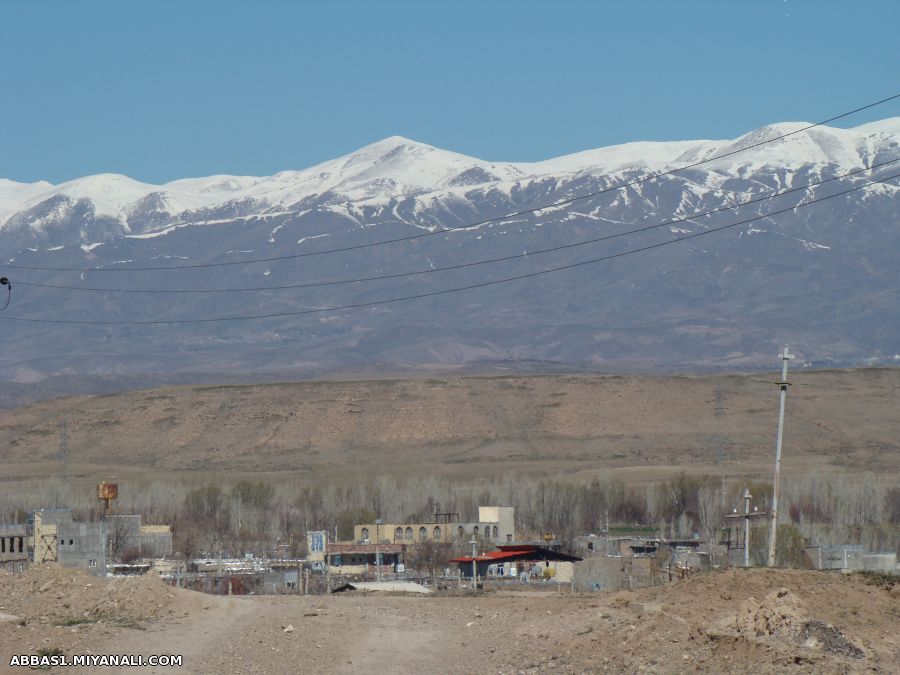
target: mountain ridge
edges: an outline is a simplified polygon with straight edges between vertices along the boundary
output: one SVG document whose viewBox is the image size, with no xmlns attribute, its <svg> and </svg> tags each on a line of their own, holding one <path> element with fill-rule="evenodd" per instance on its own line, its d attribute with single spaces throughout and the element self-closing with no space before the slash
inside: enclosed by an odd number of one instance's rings
<svg viewBox="0 0 900 675">
<path fill-rule="evenodd" d="M 395 189 L 409 195 L 440 190 L 465 189 L 488 183 L 536 180 L 558 173 L 614 173 L 635 168 L 656 172 L 668 170 L 679 163 L 692 163 L 811 126 L 806 121 L 765 125 L 732 140 L 660 141 L 641 141 L 587 150 L 536 162 L 493 162 L 445 150 L 397 135 L 382 139 L 341 157 L 299 170 L 282 171 L 270 176 L 219 175 L 180 179 L 161 184 L 144 183 L 121 174 L 107 173 L 87 176 L 55 185 L 42 181 L 26 184 L 0 178 L 0 227 L 44 227 L 45 218 L 16 217 L 54 199 L 65 198 L 73 209 L 83 200 L 89 200 L 95 216 L 109 217 L 123 224 L 123 233 L 131 233 L 129 220 L 132 213 L 145 214 L 148 207 L 173 219 L 183 214 L 222 207 L 247 199 L 255 200 L 262 211 L 288 206 L 307 198 L 335 191 L 363 200 L 396 198 Z M 860 142 L 875 137 L 900 136 L 900 116 L 846 129 L 820 126 L 749 151 L 765 162 L 777 161 L 779 166 L 831 162 L 847 168 L 859 167 L 876 152 L 867 146 L 867 157 L 859 157 Z M 709 163 L 721 172 L 754 165 L 750 159 L 739 154 Z M 464 174 L 471 180 L 451 183 Z M 783 152 L 787 146 L 798 146 L 792 153 Z M 59 200 L 55 206 L 65 208 Z"/>
<path fill-rule="evenodd" d="M 5 273 L 16 287 L 10 308 L 0 313 L 5 342 L 0 354 L 0 378 L 26 383 L 61 375 L 240 375 L 261 372 L 313 374 L 398 367 L 476 367 L 480 364 L 547 363 L 596 370 L 675 370 L 765 368 L 786 341 L 808 367 L 900 364 L 900 235 L 897 184 L 884 183 L 807 206 L 802 205 L 897 173 L 887 168 L 847 175 L 849 171 L 900 158 L 900 117 L 852 130 L 817 127 L 783 140 L 675 173 L 664 172 L 794 129 L 802 122 L 754 130 L 734 140 L 616 146 L 535 163 L 492 163 L 394 137 L 308 169 L 263 178 L 218 176 L 174 181 L 169 196 L 118 176 L 90 180 L 68 195 L 55 193 L 10 217 L 0 231 Z M 40 321 L 177 321 L 269 314 L 272 318 L 207 324 L 94 326 L 46 325 Z M 526 277 L 531 273 L 568 266 L 570 271 Z M 159 292 L 139 294 L 90 290 L 97 288 Z M 614 255 L 649 247 L 645 252 L 611 260 Z M 90 192 L 110 202 L 98 208 Z M 747 224 L 710 233 L 737 220 Z M 405 296 L 420 296 L 416 301 L 386 302 Z M 10 195 L 8 182 L 0 184 L 0 195 Z M 680 243 L 684 236 L 710 234 Z"/>
</svg>

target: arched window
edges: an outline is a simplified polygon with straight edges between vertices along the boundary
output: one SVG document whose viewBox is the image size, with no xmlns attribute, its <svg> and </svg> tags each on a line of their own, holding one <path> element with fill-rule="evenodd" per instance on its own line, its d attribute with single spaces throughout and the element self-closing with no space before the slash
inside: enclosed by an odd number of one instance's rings
<svg viewBox="0 0 900 675">
<path fill-rule="evenodd" d="M 438 542 L 441 538 L 442 532 L 441 533 L 441 528 L 439 526 L 435 526 L 433 530 L 433 539 Z"/>
<path fill-rule="evenodd" d="M 413 539 L 413 532 L 411 527 L 407 527 L 405 531 L 405 537 L 408 541 Z"/>
<path fill-rule="evenodd" d="M 403 539 L 403 530 L 400 526 L 395 529 L 394 536 L 394 541 L 398 541 Z"/>
<path fill-rule="evenodd" d="M 495 525 L 492 529 L 492 535 L 494 539 L 497 539 L 499 534 L 498 528 L 499 527 Z"/>
<path fill-rule="evenodd" d="M 473 528 L 473 535 L 477 537 L 479 534 L 479 526 L 477 525 L 476 524 Z"/>
<path fill-rule="evenodd" d="M 361 531 L 361 539 L 365 541 L 369 539 L 369 533 L 368 529 L 364 527 Z"/>
<path fill-rule="evenodd" d="M 419 529 L 419 539 L 424 542 L 427 538 L 427 531 L 425 527 L 421 526 Z"/>
<path fill-rule="evenodd" d="M 459 525 L 458 528 L 457 534 L 458 538 L 462 539 L 464 536 L 464 530 L 463 526 Z"/>
</svg>

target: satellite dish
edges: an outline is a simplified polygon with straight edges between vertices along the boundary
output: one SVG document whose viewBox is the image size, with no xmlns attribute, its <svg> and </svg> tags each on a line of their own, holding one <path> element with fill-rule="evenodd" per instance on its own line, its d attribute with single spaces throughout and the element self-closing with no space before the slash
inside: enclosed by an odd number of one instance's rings
<svg viewBox="0 0 900 675">
<path fill-rule="evenodd" d="M 3 276 L 5 277 L 0 277 L 0 285 L 8 286 L 9 285 L 9 281 L 7 277 Z"/>
</svg>

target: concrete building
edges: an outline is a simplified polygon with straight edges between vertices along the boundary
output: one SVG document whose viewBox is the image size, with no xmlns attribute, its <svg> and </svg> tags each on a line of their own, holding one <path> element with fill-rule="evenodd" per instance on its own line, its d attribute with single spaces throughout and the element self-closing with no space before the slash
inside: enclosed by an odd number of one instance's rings
<svg viewBox="0 0 900 675">
<path fill-rule="evenodd" d="M 105 575 L 107 570 L 107 552 L 108 538 L 107 523 L 103 522 L 83 523 L 71 521 L 58 523 L 57 528 L 57 563 L 69 567 L 78 567 L 97 575 Z"/>
<path fill-rule="evenodd" d="M 22 572 L 28 561 L 27 528 L 24 524 L 0 524 L 0 568 L 4 569 L 9 572 Z"/>
<path fill-rule="evenodd" d="M 402 523 L 376 523 L 356 525 L 354 529 L 354 541 L 359 542 L 397 543 L 412 544 L 430 542 L 449 544 L 456 544 L 469 541 L 472 537 L 495 544 L 505 544 L 515 542 L 514 507 L 498 506 L 479 506 L 478 520 L 473 522 L 460 522 L 459 513 L 444 513 L 436 511 L 429 521 Z"/>
<path fill-rule="evenodd" d="M 106 521 L 109 525 L 110 553 L 111 557 L 157 558 L 171 556 L 173 547 L 171 527 L 167 525 L 142 525 L 141 515 L 131 514 L 111 514 L 106 516 Z"/>
<path fill-rule="evenodd" d="M 398 571 L 403 569 L 407 546 L 402 543 L 383 543 L 327 542 L 325 553 L 329 573 L 338 574 L 361 574 L 379 571 L 385 573 Z"/>
<path fill-rule="evenodd" d="M 31 512 L 27 527 L 29 534 L 29 561 L 35 564 L 42 564 L 46 562 L 57 562 L 65 566 L 80 567 L 93 574 L 101 575 L 106 573 L 107 557 L 107 535 L 106 524 L 102 522 L 88 523 L 75 522 L 70 509 L 44 509 Z"/>
<path fill-rule="evenodd" d="M 172 535 L 170 526 L 164 525 L 143 526 L 139 515 L 108 515 L 104 521 L 83 523 L 74 521 L 71 509 L 42 509 L 31 513 L 25 531 L 25 542 L 28 562 L 36 564 L 55 562 L 65 566 L 82 568 L 93 574 L 101 575 L 106 574 L 110 559 L 120 559 L 125 555 L 141 558 L 151 558 L 169 556 L 172 552 Z"/>
</svg>

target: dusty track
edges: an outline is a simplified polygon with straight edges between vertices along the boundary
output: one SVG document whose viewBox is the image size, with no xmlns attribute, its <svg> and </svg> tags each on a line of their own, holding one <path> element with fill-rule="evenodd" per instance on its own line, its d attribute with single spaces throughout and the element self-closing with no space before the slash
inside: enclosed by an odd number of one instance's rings
<svg viewBox="0 0 900 675">
<path fill-rule="evenodd" d="M 631 592 L 584 594 L 492 591 L 476 595 L 374 596 L 368 595 L 216 597 L 145 583 L 132 585 L 134 602 L 145 618 L 134 624 L 131 604 L 104 615 L 104 622 L 65 627 L 44 619 L 56 595 L 68 596 L 83 587 L 88 577 L 68 571 L 49 591 L 16 595 L 4 610 L 28 618 L 25 627 L 0 622 L 0 655 L 5 665 L 11 653 L 33 653 L 40 646 L 60 646 L 67 653 L 152 654 L 175 653 L 184 655 L 184 669 L 158 669 L 154 672 L 215 673 L 466 673 L 605 672 L 804 673 L 895 672 L 900 659 L 900 585 L 890 589 L 840 574 L 802 571 L 734 570 L 701 575 L 668 585 Z M 92 598 L 107 597 L 109 580 L 89 580 Z"/>
</svg>

